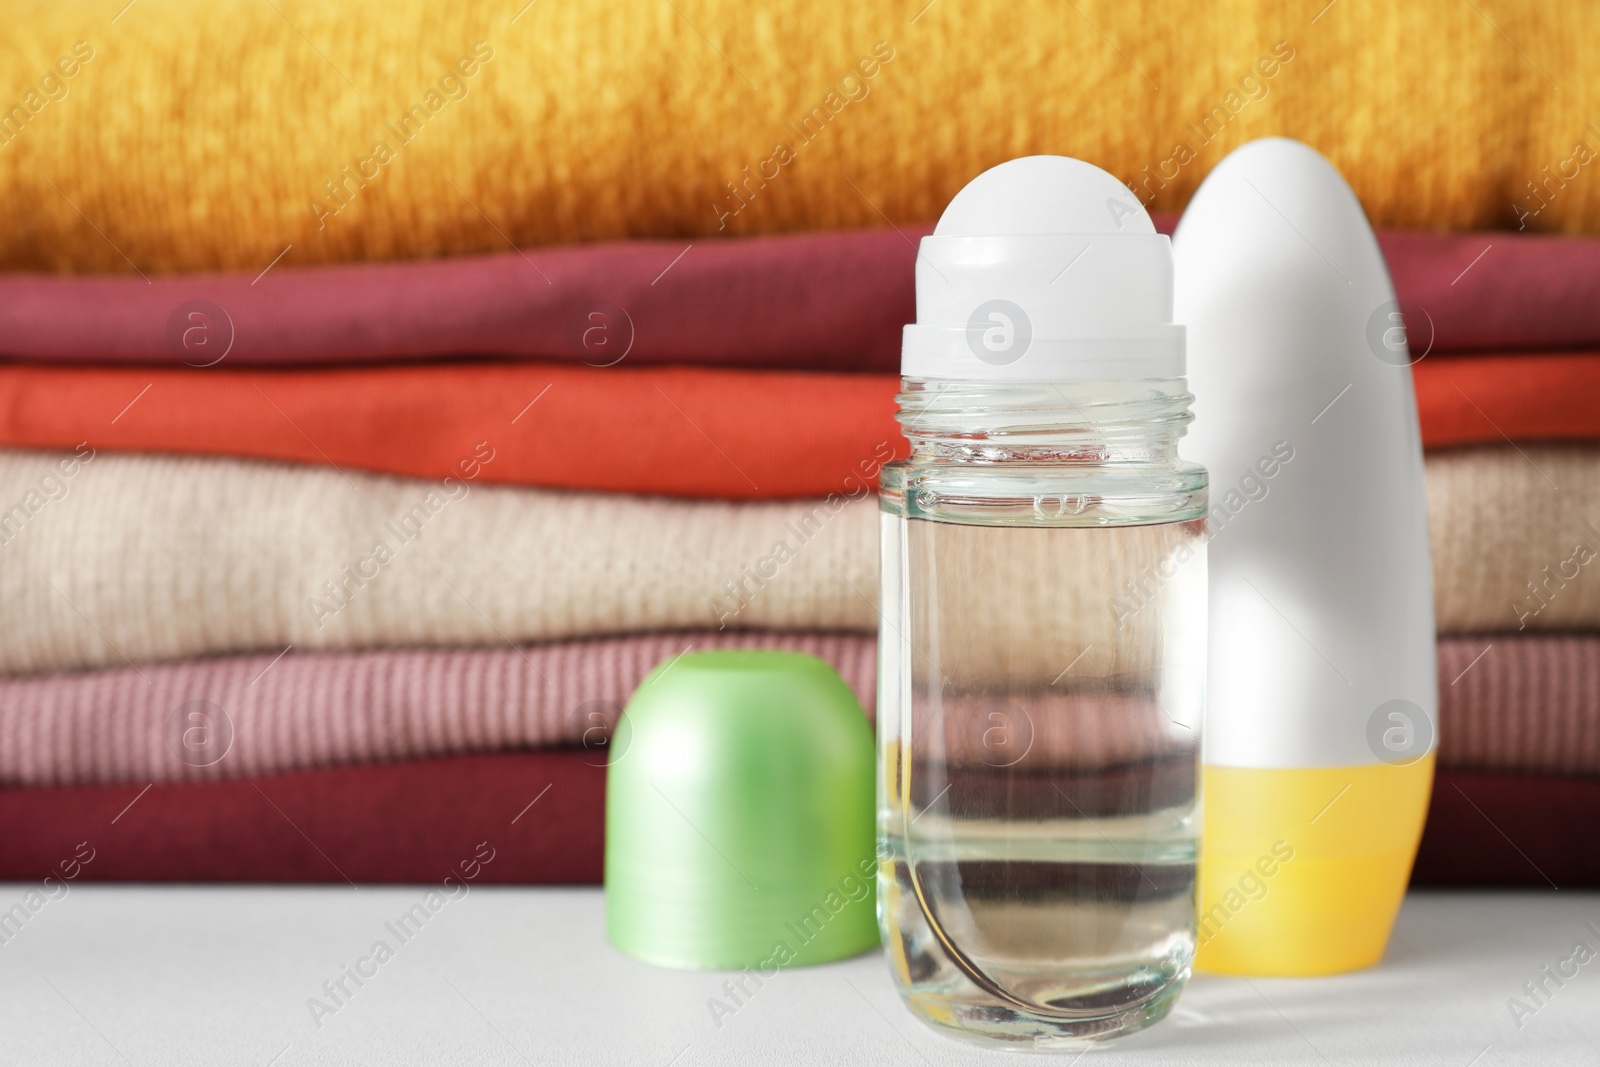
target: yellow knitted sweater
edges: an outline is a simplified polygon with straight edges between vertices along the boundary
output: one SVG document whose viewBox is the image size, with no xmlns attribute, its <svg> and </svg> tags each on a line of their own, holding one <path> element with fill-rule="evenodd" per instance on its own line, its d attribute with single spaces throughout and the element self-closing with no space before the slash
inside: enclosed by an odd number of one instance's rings
<svg viewBox="0 0 1600 1067">
<path fill-rule="evenodd" d="M 1047 151 L 1088 158 L 1125 178 L 1155 210 L 1179 208 L 1210 166 L 1244 140 L 1280 133 L 1310 142 L 1343 169 L 1379 225 L 1600 231 L 1600 4 L 1538 0 L 1293 0 L 848 0 L 334 0 L 12 0 L 0 40 L 0 268 L 146 272 L 421 256 L 633 235 L 685 236 L 858 226 L 931 218 L 978 171 L 1013 156 Z"/>
</svg>

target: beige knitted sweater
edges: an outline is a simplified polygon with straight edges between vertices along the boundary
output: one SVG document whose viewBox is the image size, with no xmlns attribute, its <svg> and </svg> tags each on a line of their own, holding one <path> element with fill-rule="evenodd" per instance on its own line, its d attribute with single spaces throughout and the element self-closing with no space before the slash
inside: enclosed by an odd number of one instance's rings
<svg viewBox="0 0 1600 1067">
<path fill-rule="evenodd" d="M 99 454 L 0 453 L 0 673 L 24 673 L 147 662 L 236 651 L 434 645 L 498 645 L 586 635 L 711 627 L 870 630 L 876 627 L 877 515 L 873 499 L 740 504 L 422 482 L 313 468 L 221 459 Z M 1571 629 L 1600 627 L 1600 558 L 1600 448 L 1503 448 L 1453 451 L 1428 457 L 1428 480 L 1440 632 Z M 1087 645 L 1109 617 L 1084 621 Z"/>
</svg>

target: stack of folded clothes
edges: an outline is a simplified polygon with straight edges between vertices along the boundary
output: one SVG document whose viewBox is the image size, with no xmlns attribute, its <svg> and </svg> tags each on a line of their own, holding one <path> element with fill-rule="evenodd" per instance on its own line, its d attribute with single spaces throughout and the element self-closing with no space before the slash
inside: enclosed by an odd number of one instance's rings
<svg viewBox="0 0 1600 1067">
<path fill-rule="evenodd" d="M 86 878 L 363 882 L 435 880 L 489 843 L 489 882 L 593 882 L 601 876 L 604 766 L 621 706 L 649 669 L 689 650 L 756 645 L 810 651 L 834 664 L 873 713 L 877 574 L 875 488 L 880 467 L 906 451 L 893 415 L 900 326 L 912 318 L 915 243 L 952 194 L 983 168 L 1032 151 L 1075 155 L 1112 169 L 1155 209 L 1176 210 L 1226 150 L 1270 133 L 1301 137 L 1340 165 L 1378 224 L 1410 322 L 1425 443 L 1440 626 L 1441 766 L 1417 878 L 1437 883 L 1600 883 L 1600 860 L 1571 831 L 1600 812 L 1600 358 L 1600 239 L 1547 235 L 1600 232 L 1600 193 L 1580 94 L 1547 91 L 1598 67 L 1600 9 L 1509 0 L 1494 12 L 1356 0 L 1299 15 L 1254 0 L 1077 6 L 1026 0 L 1008 6 L 788 0 L 753 13 L 735 0 L 561 4 L 355 0 L 204 7 L 195 0 L 148 0 L 121 8 L 65 0 L 20 12 L 1 43 L 0 172 L 0 483 L 0 877 L 33 877 L 92 846 Z"/>
<path fill-rule="evenodd" d="M 906 449 L 893 417 L 899 326 L 913 317 L 914 244 L 926 227 L 683 243 L 634 242 L 404 264 L 282 269 L 266 276 L 139 278 L 9 276 L 0 281 L 0 541 L 0 673 L 0 877 L 43 869 L 87 839 L 97 851 L 91 874 L 109 879 L 427 880 L 486 840 L 498 849 L 490 877 L 506 881 L 596 881 L 600 876 L 603 768 L 621 705 L 650 668 L 690 649 L 761 646 L 811 651 L 837 666 L 871 714 L 874 692 L 877 470 Z M 1382 238 L 1409 321 L 1427 460 L 1440 635 L 1441 769 L 1417 876 L 1431 882 L 1596 882 L 1600 869 L 1548 815 L 1600 813 L 1600 670 L 1600 529 L 1600 407 L 1599 241 L 1491 233 L 1444 236 L 1386 231 Z"/>
</svg>

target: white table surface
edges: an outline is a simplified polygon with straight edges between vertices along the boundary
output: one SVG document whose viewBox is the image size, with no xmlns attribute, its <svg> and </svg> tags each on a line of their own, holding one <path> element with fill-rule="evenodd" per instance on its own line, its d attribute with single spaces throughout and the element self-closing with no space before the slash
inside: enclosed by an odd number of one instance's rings
<svg viewBox="0 0 1600 1067">
<path fill-rule="evenodd" d="M 707 1007 L 726 975 L 655 969 L 617 954 L 603 939 L 603 898 L 597 889 L 477 888 L 444 906 L 333 1014 L 316 1025 L 306 1002 L 381 939 L 397 943 L 384 926 L 423 898 L 427 887 L 162 887 L 74 884 L 66 895 L 44 905 L 0 946 L 0 1065 L 161 1065 L 453 1064 L 623 1064 L 644 1067 L 794 1063 L 832 1065 L 1019 1063 L 1016 1055 L 975 1049 L 929 1031 L 901 1007 L 879 953 L 835 965 L 784 971 L 718 1027 Z M 1320 980 L 1253 980 L 1197 976 L 1172 1017 L 1151 1030 L 1088 1053 L 1104 1064 L 1379 1064 L 1493 1067 L 1515 1064 L 1600 1064 L 1600 958 L 1586 965 L 1518 1028 L 1506 1003 L 1546 965 L 1556 965 L 1580 939 L 1599 950 L 1600 894 L 1549 891 L 1523 894 L 1414 894 L 1408 899 L 1383 966 L 1364 973 Z M 34 886 L 0 883 L 0 911 Z"/>
</svg>

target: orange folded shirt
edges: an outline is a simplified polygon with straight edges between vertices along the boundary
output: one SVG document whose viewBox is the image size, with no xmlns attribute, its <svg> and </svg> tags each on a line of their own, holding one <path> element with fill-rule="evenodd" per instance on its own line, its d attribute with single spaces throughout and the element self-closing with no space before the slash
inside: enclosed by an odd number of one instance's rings
<svg viewBox="0 0 1600 1067">
<path fill-rule="evenodd" d="M 0 445 L 71 449 L 84 440 L 99 450 L 224 455 L 300 462 L 426 478 L 448 477 L 494 450 L 475 476 L 479 482 L 724 499 L 763 499 L 859 492 L 863 482 L 875 486 L 877 467 L 907 449 L 894 418 L 895 376 L 736 370 L 674 366 L 594 368 L 554 362 L 483 363 L 479 362 L 329 370 L 238 370 L 0 365 Z"/>
<path fill-rule="evenodd" d="M 1428 449 L 1477 444 L 1503 444 L 1509 441 L 1600 441 L 1600 353 L 1555 352 L 1481 356 L 1429 357 L 1413 365 L 1423 442 Z"/>
<path fill-rule="evenodd" d="M 875 486 L 879 466 L 907 452 L 893 413 L 898 377 L 671 366 L 593 368 L 551 363 L 456 363 L 338 370 L 218 370 L 0 365 L 0 446 L 67 449 L 86 441 L 95 449 L 239 456 L 320 464 L 424 478 L 449 476 L 493 449 L 477 478 L 505 484 L 725 499 L 768 499 L 858 492 L 862 483 Z M 1600 353 L 1434 357 L 1415 365 L 1416 389 L 1426 447 L 1524 440 L 1600 441 Z"/>
</svg>

